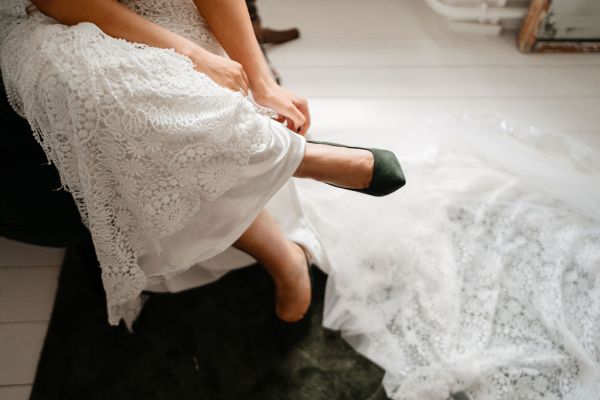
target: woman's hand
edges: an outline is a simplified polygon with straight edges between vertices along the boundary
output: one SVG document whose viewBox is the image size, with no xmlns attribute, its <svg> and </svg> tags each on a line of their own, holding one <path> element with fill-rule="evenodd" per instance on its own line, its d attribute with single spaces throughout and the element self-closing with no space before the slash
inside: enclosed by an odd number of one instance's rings
<svg viewBox="0 0 600 400">
<path fill-rule="evenodd" d="M 307 100 L 285 89 L 273 82 L 267 86 L 262 88 L 252 88 L 255 101 L 262 106 L 270 108 L 277 112 L 280 115 L 276 119 L 280 122 L 285 122 L 288 128 L 304 136 L 307 132 L 310 126 L 310 115 Z"/>
<path fill-rule="evenodd" d="M 310 125 L 310 116 L 306 100 L 278 86 L 272 78 L 270 71 L 253 30 L 248 10 L 244 2 L 237 0 L 225 0 L 213 1 L 193 0 L 200 13 L 229 56 L 242 64 L 245 71 L 248 75 L 251 89 L 255 100 L 258 104 L 273 109 L 279 114 L 278 121 L 286 123 L 288 128 L 304 136 Z"/>
<path fill-rule="evenodd" d="M 204 73 L 219 85 L 234 91 L 240 91 L 247 96 L 250 84 L 248 78 L 241 64 L 230 59 L 216 55 L 203 49 L 197 49 L 190 57 L 194 63 L 197 71 Z"/>
</svg>

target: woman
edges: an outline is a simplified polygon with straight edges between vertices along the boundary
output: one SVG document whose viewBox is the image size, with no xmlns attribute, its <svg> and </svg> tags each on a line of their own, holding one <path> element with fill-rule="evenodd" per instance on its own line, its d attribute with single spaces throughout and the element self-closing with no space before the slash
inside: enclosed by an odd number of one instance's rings
<svg viewBox="0 0 600 400">
<path fill-rule="evenodd" d="M 291 176 L 310 178 L 355 190 L 392 192 L 404 182 L 382 182 L 379 165 L 391 168 L 402 178 L 398 163 L 390 153 L 305 142 L 303 137 L 311 126 L 307 101 L 277 85 L 270 73 L 252 29 L 247 9 L 241 1 L 135 1 L 85 0 L 74 6 L 68 1 L 35 1 L 27 19 L 6 19 L 2 55 L 2 67 L 10 101 L 31 123 L 50 160 L 57 165 L 64 185 L 72 192 L 95 241 L 107 294 L 111 324 L 124 317 L 130 323 L 139 310 L 139 293 L 168 282 L 169 278 L 225 251 L 231 244 L 258 260 L 271 274 L 276 285 L 276 314 L 286 322 L 300 320 L 310 304 L 310 246 L 289 240 L 263 206 Z M 275 111 L 277 123 L 259 114 L 246 96 L 251 91 L 256 104 Z M 7 5 L 18 11 L 27 3 L 14 0 Z"/>
</svg>

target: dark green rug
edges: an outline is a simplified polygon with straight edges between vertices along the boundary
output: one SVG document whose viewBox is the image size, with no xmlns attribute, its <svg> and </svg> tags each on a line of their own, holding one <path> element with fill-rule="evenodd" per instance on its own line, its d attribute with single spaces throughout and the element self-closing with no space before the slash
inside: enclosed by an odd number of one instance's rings
<svg viewBox="0 0 600 400">
<path fill-rule="evenodd" d="M 31 400 L 162 399 L 257 400 L 261 399 L 302 400 L 385 400 L 386 396 L 381 386 L 384 371 L 357 353 L 335 332 L 321 328 L 321 317 L 326 276 L 314 268 L 313 304 L 304 324 L 293 330 L 281 329 L 274 315 L 273 283 L 259 264 L 231 272 L 215 283 L 181 293 L 151 295 L 135 325 L 133 333 L 128 333 L 124 326 L 110 327 L 107 322 L 104 296 L 95 257 L 88 244 L 86 249 L 68 250 L 62 270 L 53 312 L 31 395 Z"/>
</svg>

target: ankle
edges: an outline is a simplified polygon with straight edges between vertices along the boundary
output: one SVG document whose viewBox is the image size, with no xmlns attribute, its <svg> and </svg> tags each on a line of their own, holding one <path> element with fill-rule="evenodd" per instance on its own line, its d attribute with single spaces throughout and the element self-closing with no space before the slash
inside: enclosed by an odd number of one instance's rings
<svg viewBox="0 0 600 400">
<path fill-rule="evenodd" d="M 307 143 L 304 157 L 294 176 L 302 178 L 308 178 L 323 182 L 331 183 L 346 187 L 345 185 L 358 189 L 362 189 L 367 187 L 371 184 L 374 165 L 374 159 L 373 155 L 370 151 L 363 149 L 356 149 L 330 146 L 326 144 L 319 144 Z"/>
</svg>

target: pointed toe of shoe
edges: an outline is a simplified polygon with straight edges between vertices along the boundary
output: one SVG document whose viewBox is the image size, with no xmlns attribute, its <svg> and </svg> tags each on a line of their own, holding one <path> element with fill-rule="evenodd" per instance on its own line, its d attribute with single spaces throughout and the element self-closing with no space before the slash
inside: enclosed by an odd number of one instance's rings
<svg viewBox="0 0 600 400">
<path fill-rule="evenodd" d="M 388 195 L 398 190 L 406 184 L 406 180 L 400 164 L 394 153 L 388 150 L 376 149 L 370 149 L 374 155 L 374 162 L 373 179 L 369 189 L 368 187 L 369 194 L 380 197 Z"/>
</svg>

